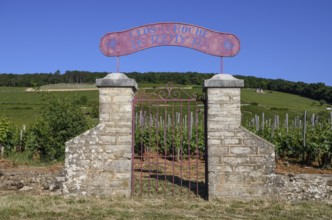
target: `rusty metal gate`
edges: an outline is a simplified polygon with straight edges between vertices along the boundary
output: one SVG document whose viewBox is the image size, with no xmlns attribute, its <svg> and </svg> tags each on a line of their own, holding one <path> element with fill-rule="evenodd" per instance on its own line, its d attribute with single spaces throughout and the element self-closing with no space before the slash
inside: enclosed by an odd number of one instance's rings
<svg viewBox="0 0 332 220">
<path fill-rule="evenodd" d="M 133 154 L 132 163 L 132 196 L 170 195 L 181 194 L 193 195 L 205 197 L 206 193 L 205 158 L 206 158 L 205 115 L 205 104 L 203 96 L 189 93 L 187 88 L 174 87 L 170 82 L 165 87 L 143 89 L 135 96 L 133 106 L 133 141 L 132 150 Z"/>
</svg>

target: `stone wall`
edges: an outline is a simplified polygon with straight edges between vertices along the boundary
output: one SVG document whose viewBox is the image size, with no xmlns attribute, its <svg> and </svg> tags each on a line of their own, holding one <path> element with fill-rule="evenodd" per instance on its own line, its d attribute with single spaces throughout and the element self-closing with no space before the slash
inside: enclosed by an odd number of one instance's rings
<svg viewBox="0 0 332 220">
<path fill-rule="evenodd" d="M 323 201 L 327 202 L 332 203 L 332 175 L 328 174 L 303 174 L 291 175 L 271 174 L 266 182 L 266 187 L 269 191 L 268 195 L 272 198 L 284 199 L 289 201 L 304 200 L 308 200 Z"/>
<path fill-rule="evenodd" d="M 71 140 L 66 143 L 65 174 L 65 181 L 62 186 L 64 193 L 82 195 L 111 195 L 130 196 L 131 192 L 131 162 L 132 156 L 131 152 L 132 144 L 132 103 L 137 85 L 135 81 L 127 78 L 124 74 L 111 74 L 96 82 L 99 89 L 100 121 L 98 125 L 92 129 Z"/>
<path fill-rule="evenodd" d="M 274 146 L 270 143 L 241 127 L 240 94 L 240 88 L 243 87 L 243 81 L 235 78 L 227 74 L 219 74 L 206 81 L 205 79 L 204 85 L 207 101 L 207 135 L 208 157 L 207 163 L 208 165 L 208 199 L 226 199 L 230 198 L 235 199 L 251 199 L 257 197 L 263 197 L 267 193 L 266 182 L 269 174 L 274 173 L 275 165 L 275 159 Z"/>
<path fill-rule="evenodd" d="M 240 199 L 242 200 L 259 198 L 293 200 L 315 200 L 332 202 L 332 175 L 314 175 L 310 174 L 288 175 L 275 174 L 275 150 L 274 145 L 247 130 L 241 126 L 240 95 L 240 88 L 243 87 L 243 81 L 239 80 L 228 74 L 219 74 L 204 82 L 204 88 L 207 100 L 207 135 L 208 157 L 207 163 L 208 195 L 208 199 Z"/>
</svg>

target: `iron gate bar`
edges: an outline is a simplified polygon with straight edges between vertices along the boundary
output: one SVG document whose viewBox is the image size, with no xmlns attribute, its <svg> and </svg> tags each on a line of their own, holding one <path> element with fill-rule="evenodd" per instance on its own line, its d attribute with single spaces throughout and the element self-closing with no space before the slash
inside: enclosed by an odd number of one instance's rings
<svg viewBox="0 0 332 220">
<path fill-rule="evenodd" d="M 198 151 L 199 153 L 198 148 L 198 135 L 196 135 L 196 168 L 197 166 L 196 173 L 196 195 L 198 195 Z M 195 120 L 196 127 L 195 125 L 196 130 L 196 134 L 198 134 L 198 117 L 197 106 L 197 102 L 195 102 L 195 111 L 196 115 Z"/>
<path fill-rule="evenodd" d="M 132 121 L 133 119 L 132 126 L 132 152 L 131 159 L 132 163 L 131 168 L 131 196 L 133 196 L 134 192 L 133 193 L 134 185 L 134 163 L 135 153 L 134 149 L 135 143 L 135 125 L 138 123 L 135 123 L 135 102 L 133 99 L 132 112 Z"/>
<path fill-rule="evenodd" d="M 189 170 L 188 168 L 189 183 L 189 189 L 191 189 L 191 183 L 190 168 L 190 156 L 188 156 L 188 164 Z M 190 139 L 190 134 L 188 131 L 188 151 L 188 155 L 190 155 L 190 141 L 189 141 L 191 138 Z M 190 115 L 190 108 L 188 107 L 188 130 L 190 125 L 191 126 L 190 122 L 191 118 L 189 115 Z M 189 102 L 188 105 L 189 107 Z"/>
<path fill-rule="evenodd" d="M 149 120 L 150 118 L 149 123 L 149 149 L 151 149 L 151 106 L 149 106 L 149 117 L 150 115 Z M 151 157 L 147 158 L 149 159 L 149 176 L 151 176 Z M 149 184 L 148 189 L 150 194 L 151 186 L 151 180 L 149 177 Z"/>
<path fill-rule="evenodd" d="M 157 190 L 158 190 L 158 186 L 159 174 L 158 169 L 156 173 L 157 173 L 156 189 Z M 159 141 L 158 137 L 160 136 L 156 135 L 157 141 L 157 148 L 159 148 Z M 157 117 L 156 115 L 157 119 L 158 119 L 159 113 L 159 106 L 157 106 Z M 157 126 L 156 131 L 160 130 L 159 129 L 159 124 L 158 120 L 157 121 L 156 119 Z M 157 157 L 157 167 L 159 167 L 159 157 Z M 157 153 L 158 151 L 160 149 L 157 149 Z"/>
<path fill-rule="evenodd" d="M 180 162 L 180 172 L 181 180 L 180 178 L 181 186 L 180 190 L 182 193 L 183 181 L 182 166 L 182 153 L 181 153 L 180 156 L 181 157 Z M 183 140 L 182 142 L 183 138 L 182 133 L 181 131 L 180 133 L 180 146 L 181 152 L 184 150 L 183 149 Z M 182 102 L 180 102 L 180 115 L 182 116 Z M 182 117 L 180 117 L 180 130 L 182 131 L 183 127 L 182 129 L 182 121 L 181 119 Z"/>
<path fill-rule="evenodd" d="M 164 105 L 164 150 L 165 148 L 164 152 L 165 150 L 164 156 L 165 154 L 164 160 L 165 170 L 164 181 L 165 179 L 164 186 L 164 195 L 166 192 L 166 179 L 167 181 L 166 176 L 167 176 L 166 161 L 166 150 L 167 152 L 166 143 L 166 120 L 167 114 L 166 109 L 166 105 Z"/>
<path fill-rule="evenodd" d="M 172 177 L 172 181 L 173 185 L 172 186 L 172 194 L 174 194 L 174 169 L 175 157 L 173 157 L 172 170 L 173 172 Z M 172 127 L 174 128 L 175 127 L 174 116 L 174 104 L 175 104 L 173 101 L 172 116 Z M 172 136 L 173 134 L 172 141 L 172 145 L 173 155 L 175 151 L 174 144 L 174 130 L 173 128 L 172 130 Z"/>
</svg>

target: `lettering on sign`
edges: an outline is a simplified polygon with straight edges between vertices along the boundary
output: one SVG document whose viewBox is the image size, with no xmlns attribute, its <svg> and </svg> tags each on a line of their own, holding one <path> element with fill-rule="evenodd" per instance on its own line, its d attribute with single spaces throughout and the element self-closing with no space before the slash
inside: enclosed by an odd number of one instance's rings
<svg viewBox="0 0 332 220">
<path fill-rule="evenodd" d="M 121 56 L 126 55 L 145 49 L 158 46 L 181 46 L 194 49 L 214 56 L 227 57 L 234 56 L 240 51 L 240 42 L 236 36 L 232 34 L 213 31 L 202 27 L 180 23 L 156 23 L 133 28 L 125 31 L 109 33 L 103 36 L 100 42 L 100 48 L 103 54 L 107 56 Z"/>
</svg>

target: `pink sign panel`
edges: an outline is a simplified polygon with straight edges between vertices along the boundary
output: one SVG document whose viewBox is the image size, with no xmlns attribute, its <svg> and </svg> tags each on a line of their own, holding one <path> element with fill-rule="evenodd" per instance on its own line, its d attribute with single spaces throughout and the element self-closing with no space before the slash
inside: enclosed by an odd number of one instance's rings
<svg viewBox="0 0 332 220">
<path fill-rule="evenodd" d="M 103 36 L 100 42 L 100 48 L 103 54 L 107 56 L 123 56 L 145 49 L 158 46 L 180 46 L 194 49 L 210 55 L 224 57 L 229 57 L 234 56 L 240 51 L 240 43 L 237 37 L 232 34 L 213 31 L 202 27 L 180 23 L 156 23 L 133 28 L 125 31 L 109 33 Z"/>
</svg>

